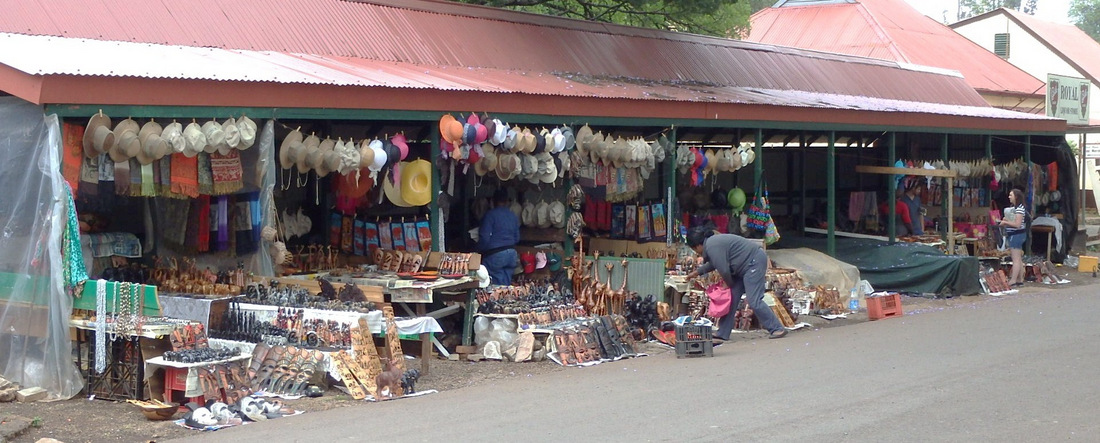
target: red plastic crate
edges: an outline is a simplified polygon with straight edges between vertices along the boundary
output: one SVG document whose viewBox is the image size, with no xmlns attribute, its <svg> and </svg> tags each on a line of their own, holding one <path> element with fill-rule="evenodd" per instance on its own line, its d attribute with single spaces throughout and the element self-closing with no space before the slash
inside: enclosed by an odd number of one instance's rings
<svg viewBox="0 0 1100 443">
<path fill-rule="evenodd" d="M 866 300 L 869 320 L 876 320 L 890 317 L 903 316 L 902 304 L 900 298 L 900 294 L 896 293 L 881 296 L 869 297 Z"/>
</svg>

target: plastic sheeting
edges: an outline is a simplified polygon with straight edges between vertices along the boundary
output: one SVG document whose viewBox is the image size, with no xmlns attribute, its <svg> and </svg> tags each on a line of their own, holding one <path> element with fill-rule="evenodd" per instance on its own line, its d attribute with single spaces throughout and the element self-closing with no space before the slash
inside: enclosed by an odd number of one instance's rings
<svg viewBox="0 0 1100 443">
<path fill-rule="evenodd" d="M 768 256 L 777 267 L 796 269 L 808 285 L 821 285 L 837 287 L 841 294 L 847 294 L 860 282 L 860 272 L 855 266 L 841 261 L 815 250 L 807 248 L 798 248 L 794 249 L 772 249 L 767 251 Z"/>
<path fill-rule="evenodd" d="M 276 210 L 273 203 L 273 195 L 276 173 L 275 165 L 274 130 L 274 120 L 268 120 L 261 131 L 259 139 L 259 157 L 256 163 L 256 173 L 259 177 L 260 187 L 259 200 L 263 217 L 261 226 L 275 226 Z M 262 240 L 262 245 L 253 256 L 253 260 L 250 268 L 255 275 L 264 276 L 274 276 L 274 263 L 268 251 L 273 247 L 271 243 Z"/>
<path fill-rule="evenodd" d="M 41 387 L 47 390 L 49 401 L 73 398 L 83 387 L 82 378 L 72 359 L 69 329 L 72 301 L 64 289 L 64 269 L 61 247 L 69 203 L 61 173 L 59 124 L 56 115 L 45 117 L 40 107 L 14 97 L 0 97 L 0 190 L 0 286 L 0 375 L 25 387 Z"/>
<path fill-rule="evenodd" d="M 854 239 L 837 243 L 836 257 L 857 267 L 862 278 L 866 280 L 877 290 L 944 295 L 974 295 L 981 291 L 979 276 L 980 266 L 977 258 L 971 257 L 949 256 L 935 248 L 925 245 L 910 243 L 897 243 L 893 244 L 873 240 Z"/>
</svg>

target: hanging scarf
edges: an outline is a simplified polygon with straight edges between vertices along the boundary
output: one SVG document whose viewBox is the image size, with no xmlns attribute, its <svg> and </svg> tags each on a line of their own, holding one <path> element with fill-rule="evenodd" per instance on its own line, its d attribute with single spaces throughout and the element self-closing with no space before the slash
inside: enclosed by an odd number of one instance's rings
<svg viewBox="0 0 1100 443">
<path fill-rule="evenodd" d="M 216 153 L 210 155 L 214 195 L 226 195 L 234 193 L 240 190 L 243 186 L 242 178 L 243 171 L 238 150 L 231 150 L 228 155 L 223 155 Z"/>
<path fill-rule="evenodd" d="M 201 195 L 196 199 L 199 205 L 197 205 L 195 229 L 196 229 L 196 250 L 200 252 L 206 252 L 210 250 L 210 222 L 211 212 L 210 197 L 206 195 Z"/>
<path fill-rule="evenodd" d="M 253 253 L 257 249 L 258 239 L 254 232 L 256 225 L 254 217 L 258 213 L 259 203 L 259 192 L 251 192 L 237 196 L 237 200 L 234 206 L 232 225 L 234 229 L 235 245 L 235 252 L 237 256 L 242 256 Z"/>
<path fill-rule="evenodd" d="M 78 124 L 64 123 L 63 125 L 62 144 L 63 148 L 62 165 L 62 175 L 72 189 L 79 189 L 79 184 L 81 177 L 81 171 L 84 157 L 83 142 L 84 127 Z"/>
<path fill-rule="evenodd" d="M 99 176 L 99 156 L 95 158 L 87 158 L 82 162 L 80 170 L 80 186 L 76 188 L 78 196 L 94 196 L 98 194 Z"/>
<path fill-rule="evenodd" d="M 179 198 L 196 198 L 199 194 L 199 181 L 198 156 L 189 158 L 182 154 L 177 153 L 172 155 L 170 163 L 170 195 Z"/>
<path fill-rule="evenodd" d="M 158 165 L 156 182 L 157 184 L 156 194 L 159 196 L 170 196 L 171 192 L 171 170 L 172 156 L 164 156 L 155 163 Z"/>
<path fill-rule="evenodd" d="M 191 201 L 179 199 L 166 199 L 164 203 L 163 229 L 162 230 L 165 242 L 178 247 L 184 246 L 187 238 Z"/>
<path fill-rule="evenodd" d="M 199 194 L 204 195 L 214 195 L 214 183 L 211 171 L 211 163 L 209 154 L 202 152 L 196 157 L 198 160 L 197 164 L 198 170 L 198 180 Z"/>
<path fill-rule="evenodd" d="M 144 165 L 140 165 L 140 185 L 138 188 L 138 196 L 149 197 L 156 197 L 156 184 L 154 163 Z"/>
<path fill-rule="evenodd" d="M 62 248 L 62 257 L 64 264 L 64 272 L 65 286 L 71 296 L 79 296 L 78 288 L 82 282 L 88 279 L 87 271 L 80 245 L 79 223 L 77 216 L 71 187 L 67 185 L 65 189 L 66 193 L 67 216 Z"/>
<path fill-rule="evenodd" d="M 228 209 L 228 196 L 216 196 L 216 211 L 212 204 L 211 225 L 211 230 L 216 233 L 215 240 L 215 244 L 212 250 L 219 251 L 224 251 L 229 249 Z"/>
<path fill-rule="evenodd" d="M 113 180 L 115 183 L 115 191 L 116 195 L 123 195 L 127 196 L 131 194 L 130 187 L 134 180 L 138 176 L 137 171 L 131 168 L 131 160 L 120 162 L 115 162 L 108 156 L 104 157 L 108 164 L 113 166 Z M 135 175 L 132 179 L 131 175 Z"/>
</svg>

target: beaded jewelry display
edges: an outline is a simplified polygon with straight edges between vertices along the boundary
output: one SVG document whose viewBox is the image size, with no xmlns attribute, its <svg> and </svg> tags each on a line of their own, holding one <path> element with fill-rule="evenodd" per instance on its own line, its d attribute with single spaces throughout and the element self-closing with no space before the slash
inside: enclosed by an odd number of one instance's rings
<svg viewBox="0 0 1100 443">
<path fill-rule="evenodd" d="M 106 370 L 106 321 L 107 317 L 106 310 L 106 281 L 101 279 L 96 281 L 96 311 L 95 334 L 95 349 L 94 364 L 96 373 L 101 374 Z"/>
</svg>

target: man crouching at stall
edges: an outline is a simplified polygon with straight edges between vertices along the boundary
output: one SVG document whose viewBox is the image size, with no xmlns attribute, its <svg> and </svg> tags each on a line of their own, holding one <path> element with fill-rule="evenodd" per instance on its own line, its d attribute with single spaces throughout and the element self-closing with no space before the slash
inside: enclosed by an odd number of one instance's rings
<svg viewBox="0 0 1100 443">
<path fill-rule="evenodd" d="M 769 332 L 769 338 L 780 338 L 785 336 L 788 332 L 763 299 L 765 291 L 765 276 L 768 265 L 768 258 L 760 245 L 740 236 L 732 234 L 719 234 L 710 226 L 693 227 L 689 232 L 687 238 L 688 245 L 703 258 L 703 264 L 696 270 L 688 274 L 687 279 L 691 280 L 712 271 L 718 271 L 731 290 L 733 297 L 733 306 L 737 306 L 740 294 L 746 294 L 748 306 L 752 308 L 761 326 Z M 728 340 L 734 325 L 736 308 L 719 320 L 719 328 L 714 337 L 723 340 Z"/>
</svg>

